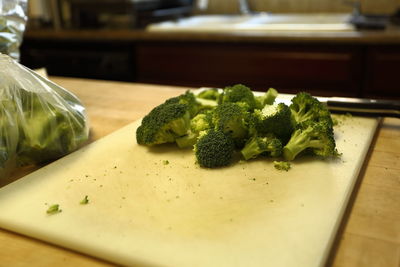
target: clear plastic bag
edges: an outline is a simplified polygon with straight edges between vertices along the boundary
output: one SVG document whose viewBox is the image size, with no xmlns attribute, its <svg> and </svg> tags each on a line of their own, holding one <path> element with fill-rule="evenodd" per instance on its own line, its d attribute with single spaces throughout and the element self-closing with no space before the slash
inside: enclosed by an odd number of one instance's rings
<svg viewBox="0 0 400 267">
<path fill-rule="evenodd" d="M 89 131 L 87 115 L 84 107 L 78 98 L 66 90 L 18 63 L 10 57 L 0 53 L 0 178 L 8 176 L 13 169 L 19 166 L 41 163 L 56 159 L 75 150 L 87 140 Z"/>
<path fill-rule="evenodd" d="M 20 54 L 19 49 L 22 42 L 23 34 L 25 30 L 27 19 L 27 0 L 0 0 L 0 53 L 8 54 L 15 59 L 19 59 Z"/>
</svg>

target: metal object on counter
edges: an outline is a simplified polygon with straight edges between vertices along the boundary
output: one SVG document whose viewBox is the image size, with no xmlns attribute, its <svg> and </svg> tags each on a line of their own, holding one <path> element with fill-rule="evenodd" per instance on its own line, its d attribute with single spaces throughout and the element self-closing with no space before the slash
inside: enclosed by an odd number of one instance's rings
<svg viewBox="0 0 400 267">
<path fill-rule="evenodd" d="M 24 34 L 27 17 L 26 13 L 27 7 L 27 0 L 1 0 L 0 3 L 0 53 L 7 54 L 13 58 L 18 60 L 20 55 L 19 48 L 22 42 L 23 32 Z"/>
<path fill-rule="evenodd" d="M 191 12 L 193 0 L 67 0 L 71 15 L 69 24 L 74 28 L 142 28 L 151 23 L 178 18 L 187 15 Z"/>
<path fill-rule="evenodd" d="M 376 116 L 391 117 L 395 117 L 400 118 L 400 101 L 390 100 L 366 99 L 356 98 L 334 97 L 328 98 L 319 98 L 321 101 L 326 103 L 329 109 L 333 112 L 349 112 L 353 114 L 359 115 Z"/>
</svg>

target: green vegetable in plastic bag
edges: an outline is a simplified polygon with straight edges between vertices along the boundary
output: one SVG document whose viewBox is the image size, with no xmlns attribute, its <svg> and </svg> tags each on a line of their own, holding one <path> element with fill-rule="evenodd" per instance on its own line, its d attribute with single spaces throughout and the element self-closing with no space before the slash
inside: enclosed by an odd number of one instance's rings
<svg viewBox="0 0 400 267">
<path fill-rule="evenodd" d="M 88 124 L 85 109 L 77 97 L 66 90 L 18 63 L 7 56 L 0 54 L 0 178 L 9 174 L 15 167 L 46 162 L 56 159 L 75 150 L 88 139 Z"/>
</svg>

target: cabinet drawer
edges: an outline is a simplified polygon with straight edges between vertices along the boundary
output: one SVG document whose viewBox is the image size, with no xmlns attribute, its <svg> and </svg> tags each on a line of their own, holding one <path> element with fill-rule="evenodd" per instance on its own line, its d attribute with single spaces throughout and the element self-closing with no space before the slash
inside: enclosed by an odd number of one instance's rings
<svg viewBox="0 0 400 267">
<path fill-rule="evenodd" d="M 324 95 L 358 95 L 360 88 L 359 80 L 361 76 L 359 65 L 362 57 L 356 49 L 332 47 L 318 47 L 276 46 L 256 44 L 188 44 L 172 43 L 165 44 L 146 43 L 137 45 L 137 79 L 141 82 L 161 83 L 192 86 L 222 86 L 234 83 L 242 83 L 247 84 L 255 90 L 265 90 L 272 86 L 286 92 L 291 92 L 303 90 Z"/>
<path fill-rule="evenodd" d="M 367 78 L 366 95 L 372 97 L 387 96 L 400 97 L 400 87 L 399 83 L 400 73 L 400 49 L 397 47 L 378 47 L 376 48 L 370 48 L 368 51 Z"/>
<path fill-rule="evenodd" d="M 93 44 L 86 44 L 86 46 L 79 46 L 64 44 L 59 44 L 46 47 L 25 46 L 22 55 L 22 63 L 30 67 L 45 67 L 50 75 L 100 79 L 119 80 L 134 81 L 134 66 L 133 49 L 125 49 L 109 48 L 105 45 Z"/>
</svg>

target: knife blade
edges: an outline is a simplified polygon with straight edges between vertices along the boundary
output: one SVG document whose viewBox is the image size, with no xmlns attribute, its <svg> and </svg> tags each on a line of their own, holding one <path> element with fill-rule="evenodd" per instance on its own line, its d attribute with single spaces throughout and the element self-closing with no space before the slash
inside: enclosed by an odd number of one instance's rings
<svg viewBox="0 0 400 267">
<path fill-rule="evenodd" d="M 400 101 L 394 100 L 369 99 L 359 98 L 334 97 L 318 97 L 319 100 L 327 105 L 328 109 L 333 113 L 344 113 L 348 112 L 357 115 L 370 116 L 374 116 L 393 117 L 400 118 Z"/>
</svg>

